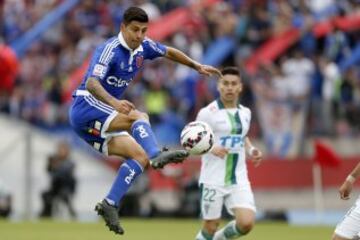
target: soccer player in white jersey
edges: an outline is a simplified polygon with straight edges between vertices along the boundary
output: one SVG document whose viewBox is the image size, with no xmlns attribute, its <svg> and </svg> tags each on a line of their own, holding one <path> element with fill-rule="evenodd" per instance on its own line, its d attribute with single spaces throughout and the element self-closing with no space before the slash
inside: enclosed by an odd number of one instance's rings
<svg viewBox="0 0 360 240">
<path fill-rule="evenodd" d="M 333 235 L 332 240 L 345 240 L 360 239 L 360 198 L 359 196 L 355 203 L 350 209 L 347 213 L 344 218 L 337 226 Z M 346 200 L 350 199 L 350 195 L 352 191 L 353 185 L 356 180 L 360 175 L 360 162 L 356 166 L 347 177 L 341 186 L 339 190 L 340 196 L 341 199 Z"/>
<path fill-rule="evenodd" d="M 199 111 L 197 120 L 207 122 L 213 130 L 215 139 L 213 148 L 206 154 L 202 156 L 202 162 L 199 182 L 201 190 L 201 213 L 203 220 L 203 224 L 202 228 L 196 236 L 196 240 L 217 240 L 234 239 L 243 236 L 250 232 L 254 225 L 256 210 L 252 190 L 248 178 L 246 164 L 246 154 L 251 158 L 255 166 L 259 165 L 262 159 L 262 154 L 260 150 L 254 147 L 247 135 L 250 127 L 251 115 L 251 110 L 240 104 L 239 99 L 243 86 L 239 72 L 236 67 L 227 67 L 222 70 L 222 77 L 219 78 L 217 87 L 220 94 L 220 97 Z M 230 222 L 218 231 L 223 204 L 226 207 L 228 212 L 236 219 Z"/>
<path fill-rule="evenodd" d="M 159 57 L 163 57 L 190 67 L 202 74 L 208 75 L 221 73 L 216 68 L 198 63 L 179 50 L 169 47 L 145 37 L 148 27 L 148 17 L 145 11 L 136 7 L 130 7 L 124 13 L 123 20 L 120 33 L 101 44 L 95 49 L 87 72 L 81 84 L 73 95 L 73 100 L 69 112 L 69 117 L 71 125 L 78 135 L 90 145 L 103 154 L 123 157 L 125 161 L 120 167 L 111 189 L 105 198 L 97 204 L 95 209 L 104 219 L 109 229 L 117 234 L 124 234 L 123 230 L 119 223 L 118 212 L 119 203 L 137 176 L 141 174 L 149 164 L 154 168 L 160 168 L 169 163 L 183 161 L 189 154 L 184 150 L 161 151 L 157 143 L 146 114 L 136 110 L 134 105 L 126 100 L 122 99 L 122 95 L 137 73 L 142 68 L 144 60 L 149 60 Z"/>
</svg>

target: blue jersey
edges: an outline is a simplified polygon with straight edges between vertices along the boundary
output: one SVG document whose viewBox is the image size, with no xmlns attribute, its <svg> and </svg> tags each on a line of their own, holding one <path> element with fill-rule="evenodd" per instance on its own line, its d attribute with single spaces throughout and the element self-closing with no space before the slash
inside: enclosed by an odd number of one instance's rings
<svg viewBox="0 0 360 240">
<path fill-rule="evenodd" d="M 110 38 L 96 49 L 87 72 L 80 86 L 74 93 L 74 99 L 69 110 L 69 120 L 71 125 L 78 135 L 97 150 L 106 154 L 108 153 L 107 147 L 107 143 L 112 136 L 122 134 L 127 134 L 127 132 L 116 132 L 108 133 L 107 130 L 111 121 L 115 118 L 118 113 L 114 108 L 107 104 L 98 100 L 90 93 L 86 89 L 86 82 L 89 77 L 97 78 L 106 91 L 114 97 L 119 99 L 136 74 L 142 66 L 145 59 L 153 59 L 157 57 L 164 56 L 166 52 L 166 47 L 147 38 L 141 44 L 137 49 L 133 50 L 128 47 L 121 33 L 116 37 Z"/>
<path fill-rule="evenodd" d="M 81 90 L 86 90 L 86 80 L 90 77 L 98 79 L 107 92 L 119 99 L 136 74 L 142 66 L 145 59 L 153 59 L 159 57 L 164 56 L 166 52 L 166 47 L 159 43 L 155 42 L 148 38 L 145 38 L 141 44 L 137 49 L 133 50 L 129 48 L 120 32 L 118 36 L 109 39 L 98 47 L 95 51 L 92 58 L 87 72 L 81 84 L 78 89 Z"/>
</svg>

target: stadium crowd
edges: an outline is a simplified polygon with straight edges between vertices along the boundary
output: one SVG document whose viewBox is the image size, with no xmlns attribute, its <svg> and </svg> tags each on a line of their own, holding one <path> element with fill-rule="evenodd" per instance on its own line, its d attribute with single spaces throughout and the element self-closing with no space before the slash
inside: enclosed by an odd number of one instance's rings
<svg viewBox="0 0 360 240">
<path fill-rule="evenodd" d="M 257 137 L 263 136 L 273 154 L 286 155 L 285 146 L 277 145 L 277 138 L 286 139 L 297 128 L 298 134 L 354 137 L 360 135 L 360 70 L 353 65 L 343 71 L 340 65 L 343 60 L 349 57 L 360 40 L 359 31 L 343 32 L 335 28 L 332 32 L 317 40 L 310 29 L 316 22 L 355 13 L 360 11 L 360 1 L 307 0 L 242 0 L 222 1 L 203 7 L 195 1 L 159 0 L 114 1 L 98 0 L 96 1 L 81 1 L 58 23 L 47 31 L 39 40 L 32 44 L 20 61 L 19 71 L 11 91 L 0 91 L 0 105 L 1 111 L 43 127 L 67 126 L 68 99 L 64 94 L 69 84 L 68 78 L 73 71 L 79 68 L 97 44 L 106 38 L 118 33 L 123 11 L 131 4 L 143 7 L 148 13 L 151 19 L 155 20 L 177 7 L 188 5 L 194 14 L 192 23 L 187 25 L 163 42 L 181 49 L 195 59 L 201 61 L 209 45 L 216 39 L 223 36 L 231 37 L 236 41 L 237 47 L 233 54 L 223 61 L 221 65 L 237 65 L 241 69 L 245 87 L 245 91 L 242 98 L 243 104 L 252 107 L 255 122 L 251 135 Z M 163 60 L 158 60 L 147 65 L 126 93 L 125 97 L 150 114 L 151 120 L 160 142 L 178 144 L 178 135 L 185 123 L 192 120 L 199 109 L 216 97 L 216 79 L 193 78 L 188 69 Z M 58 0 L 47 1 L 39 0 L 16 1 L 2 0 L 0 4 L 0 29 L 2 42 L 9 45 L 27 31 L 49 12 L 64 1 Z M 262 64 L 256 74 L 249 74 L 244 63 L 251 54 L 269 39 L 291 27 L 301 28 L 301 39 L 297 44 L 271 64 Z"/>
</svg>

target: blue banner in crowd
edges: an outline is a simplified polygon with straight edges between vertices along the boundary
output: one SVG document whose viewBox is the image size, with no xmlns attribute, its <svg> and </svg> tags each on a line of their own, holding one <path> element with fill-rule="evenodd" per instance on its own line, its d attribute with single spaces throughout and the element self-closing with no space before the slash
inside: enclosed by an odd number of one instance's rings
<svg viewBox="0 0 360 240">
<path fill-rule="evenodd" d="M 16 53 L 18 58 L 21 58 L 34 41 L 38 40 L 42 35 L 45 32 L 54 24 L 61 20 L 62 17 L 74 7 L 79 3 L 79 0 L 69 0 L 65 1 L 44 17 L 32 28 L 25 33 L 19 38 L 14 41 L 10 45 Z"/>
<path fill-rule="evenodd" d="M 235 41 L 233 38 L 229 37 L 221 37 L 212 42 L 209 46 L 203 58 L 203 63 L 206 64 L 216 66 L 220 65 L 234 50 L 235 48 Z"/>
<path fill-rule="evenodd" d="M 205 53 L 201 62 L 203 64 L 205 64 L 213 66 L 219 66 L 234 50 L 236 45 L 234 39 L 230 37 L 222 37 L 213 41 L 208 47 Z M 189 79 L 196 81 L 198 72 L 193 71 L 192 72 L 189 76 Z"/>
<path fill-rule="evenodd" d="M 351 56 L 345 59 L 339 63 L 339 65 L 341 72 L 345 72 L 348 68 L 356 64 L 358 63 L 356 62 L 360 62 L 360 42 L 358 45 L 353 48 L 351 52 L 352 52 Z"/>
</svg>

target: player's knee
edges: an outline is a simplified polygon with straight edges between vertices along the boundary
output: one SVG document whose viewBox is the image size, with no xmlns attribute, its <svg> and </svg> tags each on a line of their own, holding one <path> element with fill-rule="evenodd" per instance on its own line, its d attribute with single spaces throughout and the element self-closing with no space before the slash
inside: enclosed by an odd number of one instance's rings
<svg viewBox="0 0 360 240">
<path fill-rule="evenodd" d="M 254 222 L 250 220 L 249 221 L 245 221 L 237 222 L 236 223 L 237 228 L 241 231 L 242 234 L 246 234 L 250 232 L 254 226 Z"/>
<path fill-rule="evenodd" d="M 142 119 L 148 121 L 149 121 L 149 115 L 147 113 L 143 112 L 141 112 L 142 116 Z"/>
<path fill-rule="evenodd" d="M 149 163 L 149 159 L 145 152 L 143 150 L 138 148 L 134 148 L 133 152 L 132 150 L 132 154 L 131 158 L 138 162 L 145 168 L 147 167 Z"/>
<path fill-rule="evenodd" d="M 131 111 L 128 116 L 129 117 L 129 121 L 131 121 L 131 124 L 136 121 L 139 120 L 143 120 L 147 121 L 149 120 L 149 116 L 146 113 L 138 111 L 139 110 L 133 110 L 135 111 Z"/>
</svg>

